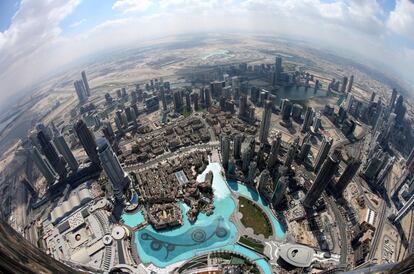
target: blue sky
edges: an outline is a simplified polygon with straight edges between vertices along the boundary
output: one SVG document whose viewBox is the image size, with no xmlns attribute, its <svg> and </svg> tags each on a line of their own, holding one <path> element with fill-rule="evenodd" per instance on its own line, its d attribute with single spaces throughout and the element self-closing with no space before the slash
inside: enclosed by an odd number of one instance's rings
<svg viewBox="0 0 414 274">
<path fill-rule="evenodd" d="M 386 65 L 406 82 L 414 87 L 414 80 L 412 73 L 414 66 L 414 3 L 410 0 L 20 0 L 0 0 L 0 81 L 6 91 L 0 94 L 0 101 L 21 89 L 29 87 L 51 72 L 64 65 L 104 50 L 137 44 L 144 39 L 191 32 L 243 32 L 280 35 L 287 35 L 312 42 L 340 52 L 351 52 L 360 60 L 368 60 Z"/>
</svg>

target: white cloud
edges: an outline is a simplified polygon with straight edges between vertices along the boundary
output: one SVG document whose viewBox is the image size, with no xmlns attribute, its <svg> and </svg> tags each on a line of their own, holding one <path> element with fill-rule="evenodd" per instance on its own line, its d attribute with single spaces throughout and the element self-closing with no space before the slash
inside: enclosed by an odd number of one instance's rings
<svg viewBox="0 0 414 274">
<path fill-rule="evenodd" d="M 391 12 L 387 24 L 390 29 L 396 33 L 407 37 L 410 39 L 414 40 L 414 4 L 408 0 L 397 0 L 395 10 Z"/>
<path fill-rule="evenodd" d="M 86 19 L 82 19 L 80 20 L 75 22 L 69 25 L 71 26 L 68 27 L 72 28 L 75 28 L 79 26 L 85 22 L 86 22 Z"/>
<path fill-rule="evenodd" d="M 124 13 L 133 12 L 142 12 L 146 10 L 151 6 L 153 5 L 153 4 L 152 0 L 118 0 L 113 4 L 112 9 L 120 11 Z"/>
</svg>

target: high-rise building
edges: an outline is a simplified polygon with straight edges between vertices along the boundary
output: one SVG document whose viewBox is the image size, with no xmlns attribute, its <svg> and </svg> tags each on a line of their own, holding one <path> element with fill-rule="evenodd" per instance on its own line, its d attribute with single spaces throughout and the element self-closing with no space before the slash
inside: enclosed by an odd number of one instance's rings
<svg viewBox="0 0 414 274">
<path fill-rule="evenodd" d="M 302 113 L 303 109 L 303 107 L 301 105 L 297 104 L 293 104 L 292 107 L 292 118 L 297 121 L 299 121 L 301 118 Z"/>
<path fill-rule="evenodd" d="M 414 195 L 411 196 L 411 197 L 403 206 L 397 213 L 395 217 L 394 222 L 397 223 L 409 212 L 411 211 L 414 206 Z"/>
<path fill-rule="evenodd" d="M 161 87 L 160 91 L 160 95 L 162 103 L 162 107 L 164 111 L 167 110 L 167 102 L 165 92 L 164 87 Z"/>
<path fill-rule="evenodd" d="M 85 89 L 86 93 L 89 98 L 90 94 L 90 89 L 86 75 L 85 71 L 82 71 L 81 74 L 82 75 L 82 79 Z"/>
<path fill-rule="evenodd" d="M 267 187 L 269 181 L 270 175 L 270 173 L 268 169 L 264 169 L 260 174 L 259 181 L 259 185 L 258 187 L 260 192 L 264 192 Z"/>
<path fill-rule="evenodd" d="M 32 159 L 38 168 L 41 173 L 45 178 L 48 184 L 50 185 L 54 183 L 57 177 L 57 175 L 51 166 L 47 161 L 47 159 L 44 159 L 39 152 L 36 147 L 33 147 L 30 151 Z"/>
<path fill-rule="evenodd" d="M 281 112 L 282 118 L 284 121 L 288 121 L 290 118 L 292 110 L 292 104 L 290 100 L 288 99 L 282 99 L 281 102 Z"/>
<path fill-rule="evenodd" d="M 47 138 L 43 131 L 39 131 L 37 136 L 40 144 L 41 145 L 43 154 L 44 154 L 53 168 L 59 175 L 61 179 L 65 178 L 67 174 L 66 167 L 65 168 L 66 163 L 59 156 L 55 148 L 51 142 Z"/>
<path fill-rule="evenodd" d="M 276 56 L 278 57 L 275 57 L 275 69 L 273 74 L 272 85 L 274 86 L 278 85 L 277 84 L 281 79 L 281 75 L 283 70 L 282 67 L 282 58 L 280 56 Z"/>
<path fill-rule="evenodd" d="M 103 123 L 102 131 L 106 139 L 110 142 L 112 142 L 115 138 L 114 132 L 111 123 L 107 120 L 106 119 Z"/>
<path fill-rule="evenodd" d="M 348 83 L 348 78 L 345 76 L 344 75 L 341 88 L 341 92 L 344 93 L 348 90 L 346 88 Z"/>
<path fill-rule="evenodd" d="M 227 137 L 229 136 L 222 136 L 221 141 L 222 142 L 221 147 L 222 163 L 224 168 L 227 170 L 230 156 L 230 139 Z"/>
<path fill-rule="evenodd" d="M 240 98 L 239 111 L 239 117 L 246 117 L 247 105 L 247 96 L 243 94 Z"/>
<path fill-rule="evenodd" d="M 395 102 L 397 98 L 398 93 L 396 89 L 394 88 L 392 91 L 392 92 L 389 104 L 389 109 L 392 111 L 394 107 Z"/>
<path fill-rule="evenodd" d="M 298 157 L 299 162 L 305 162 L 307 158 L 311 148 L 311 144 L 309 139 L 302 144 Z"/>
<path fill-rule="evenodd" d="M 97 147 L 94 135 L 93 134 L 89 129 L 83 120 L 81 118 L 76 124 L 74 128 L 79 140 L 88 156 L 91 162 L 99 165 L 100 161 L 97 152 Z"/>
<path fill-rule="evenodd" d="M 183 109 L 183 100 L 182 95 L 180 91 L 175 91 L 173 94 L 174 105 L 174 109 L 176 113 L 181 113 Z"/>
<path fill-rule="evenodd" d="M 187 112 L 191 111 L 191 103 L 190 92 L 186 91 L 185 93 L 186 107 L 186 111 L 189 111 Z"/>
<path fill-rule="evenodd" d="M 269 132 L 271 119 L 272 109 L 272 105 L 270 101 L 267 101 L 263 112 L 261 124 L 260 123 L 259 139 L 260 143 L 267 143 L 267 140 Z"/>
<path fill-rule="evenodd" d="M 282 139 L 281 141 L 282 136 L 283 135 L 279 132 L 276 133 L 276 137 L 272 142 L 272 143 L 268 159 L 267 167 L 270 169 L 272 169 L 274 168 L 277 161 L 281 145 Z"/>
<path fill-rule="evenodd" d="M 79 165 L 78 164 L 64 137 L 64 136 L 60 135 L 55 135 L 54 139 L 54 143 L 57 149 L 63 157 L 66 162 L 68 163 L 69 167 L 73 172 L 77 171 Z"/>
<path fill-rule="evenodd" d="M 400 95 L 397 100 L 395 104 L 395 107 L 394 112 L 396 115 L 396 121 L 397 123 L 401 123 L 403 122 L 406 111 L 406 108 L 403 103 L 404 99 L 402 95 Z"/>
<path fill-rule="evenodd" d="M 308 107 L 305 113 L 304 121 L 303 122 L 301 131 L 305 133 L 309 131 L 310 125 L 311 127 L 313 117 L 314 115 L 314 111 L 312 107 Z"/>
<path fill-rule="evenodd" d="M 321 167 L 326 158 L 327 157 L 333 143 L 333 139 L 329 137 L 330 138 L 328 138 L 324 136 L 322 142 L 321 146 L 318 152 L 317 156 L 315 160 L 315 164 L 314 168 L 315 172 L 318 172 L 320 167 Z"/>
<path fill-rule="evenodd" d="M 249 183 L 253 183 L 256 176 L 257 168 L 257 163 L 255 161 L 251 161 L 253 162 L 250 162 L 250 164 L 248 168 L 248 172 L 247 181 Z"/>
<path fill-rule="evenodd" d="M 347 93 L 350 93 L 352 90 L 353 83 L 354 79 L 354 75 L 351 75 L 348 83 L 347 89 Z"/>
<path fill-rule="evenodd" d="M 335 185 L 335 189 L 336 193 L 340 194 L 343 193 L 343 192 L 357 172 L 360 166 L 361 166 L 361 162 L 357 159 L 351 159 Z"/>
<path fill-rule="evenodd" d="M 81 102 L 85 101 L 88 96 L 88 95 L 82 80 L 78 80 L 74 82 L 74 84 L 75 90 L 77 94 L 79 102 Z"/>
<path fill-rule="evenodd" d="M 111 183 L 115 198 L 119 201 L 123 201 L 123 195 L 125 191 L 128 187 L 130 183 L 130 180 L 127 174 L 123 169 L 116 155 L 113 151 L 111 147 L 106 139 L 102 137 L 98 139 L 97 144 L 99 159 L 103 168 Z"/>
<path fill-rule="evenodd" d="M 285 167 L 290 168 L 296 155 L 298 147 L 299 141 L 299 137 L 296 137 L 294 141 L 291 144 L 287 152 L 287 153 L 284 165 Z"/>
<path fill-rule="evenodd" d="M 283 200 L 283 198 L 286 192 L 286 190 L 288 183 L 289 178 L 284 176 L 280 178 L 279 178 L 276 183 L 274 189 L 274 190 L 271 201 L 275 209 Z"/>
<path fill-rule="evenodd" d="M 307 193 L 303 202 L 303 206 L 310 208 L 314 205 L 332 179 L 337 170 L 338 166 L 339 166 L 340 160 L 337 153 L 333 153 L 327 157 L 321 168 L 318 173 L 310 189 Z"/>
<path fill-rule="evenodd" d="M 237 160 L 241 158 L 241 150 L 243 138 L 244 137 L 240 134 L 238 134 L 234 136 L 233 143 L 233 158 Z"/>
<path fill-rule="evenodd" d="M 200 109 L 199 104 L 199 93 L 194 93 L 193 96 L 193 100 L 194 110 L 197 111 Z"/>
</svg>

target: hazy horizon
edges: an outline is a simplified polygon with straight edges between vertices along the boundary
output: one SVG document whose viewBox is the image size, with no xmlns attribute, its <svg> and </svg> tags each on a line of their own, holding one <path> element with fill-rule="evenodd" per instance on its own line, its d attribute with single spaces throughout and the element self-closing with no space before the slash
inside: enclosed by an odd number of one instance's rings
<svg viewBox="0 0 414 274">
<path fill-rule="evenodd" d="M 96 0 L 18 1 L 6 0 L 0 4 L 0 81 L 4 90 L 0 95 L 0 104 L 4 104 L 5 99 L 16 96 L 17 91 L 30 89 L 42 79 L 46 79 L 69 64 L 73 64 L 91 56 L 117 48 L 138 47 L 146 40 L 169 36 L 199 33 L 233 33 L 249 35 L 253 34 L 293 38 L 309 42 L 320 47 L 342 53 L 340 56 L 352 57 L 355 62 L 378 67 L 382 64 L 381 71 L 388 75 L 391 71 L 401 77 L 401 82 L 414 86 L 414 80 L 411 76 L 414 60 L 414 4 L 409 0 L 386 1 L 380 0 L 358 1 L 342 0 L 334 1 L 304 0 L 273 1 L 267 0 L 209 0 L 205 1 L 197 0 L 124 0 L 101 2 Z"/>
</svg>

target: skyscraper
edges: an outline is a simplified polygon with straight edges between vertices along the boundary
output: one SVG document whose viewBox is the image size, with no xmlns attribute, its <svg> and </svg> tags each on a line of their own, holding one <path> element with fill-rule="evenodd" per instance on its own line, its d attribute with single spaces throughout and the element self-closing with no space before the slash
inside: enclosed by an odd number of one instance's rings
<svg viewBox="0 0 414 274">
<path fill-rule="evenodd" d="M 347 93 L 349 93 L 353 90 L 352 89 L 354 79 L 354 75 L 351 75 L 348 83 L 347 90 L 346 89 Z"/>
<path fill-rule="evenodd" d="M 221 141 L 222 142 L 221 147 L 222 163 L 224 168 L 227 170 L 228 166 L 228 164 L 230 156 L 230 139 L 226 136 L 222 136 Z"/>
<path fill-rule="evenodd" d="M 348 78 L 345 76 L 344 75 L 341 88 L 341 92 L 344 93 L 348 90 L 346 88 L 348 83 Z"/>
<path fill-rule="evenodd" d="M 255 161 L 251 161 L 248 170 L 247 182 L 249 183 L 253 183 L 256 176 L 257 167 L 257 163 Z"/>
<path fill-rule="evenodd" d="M 304 121 L 303 122 L 301 131 L 305 133 L 309 131 L 310 126 L 311 126 L 314 113 L 314 111 L 312 107 L 308 107 L 305 113 Z"/>
<path fill-rule="evenodd" d="M 97 148 L 96 142 L 94 136 L 85 123 L 81 118 L 76 124 L 74 128 L 79 140 L 88 156 L 91 162 L 95 164 L 99 164 L 100 163 L 96 148 Z"/>
<path fill-rule="evenodd" d="M 299 142 L 299 137 L 296 137 L 294 141 L 291 144 L 287 152 L 287 153 L 284 165 L 285 167 L 290 168 L 296 155 Z"/>
<path fill-rule="evenodd" d="M 268 134 L 269 134 L 270 125 L 272 110 L 272 105 L 270 101 L 267 101 L 263 112 L 262 119 L 260 126 L 259 137 L 260 143 L 267 143 Z"/>
<path fill-rule="evenodd" d="M 288 99 L 282 99 L 281 104 L 281 112 L 282 118 L 284 121 L 288 121 L 290 118 L 292 110 L 292 104 L 290 100 Z"/>
<path fill-rule="evenodd" d="M 72 171 L 77 171 L 79 165 L 78 164 L 64 137 L 65 136 L 63 136 L 59 134 L 55 136 L 53 141 L 57 149 L 63 157 L 66 162 L 67 162 L 69 166 Z"/>
<path fill-rule="evenodd" d="M 412 172 L 414 171 L 414 147 L 411 151 L 411 152 L 408 158 L 407 157 L 406 165 L 408 169 Z"/>
<path fill-rule="evenodd" d="M 30 151 L 31 156 L 34 162 L 38 168 L 39 170 L 45 178 L 48 184 L 50 185 L 54 183 L 56 179 L 57 175 L 54 171 L 51 166 L 47 161 L 47 160 L 43 158 L 35 146 Z"/>
<path fill-rule="evenodd" d="M 309 139 L 302 144 L 298 157 L 298 160 L 301 162 L 305 162 L 307 158 L 311 148 L 311 144 Z"/>
<path fill-rule="evenodd" d="M 82 78 L 82 79 L 86 92 L 86 93 L 89 98 L 90 94 L 90 90 L 88 82 L 85 71 L 83 71 L 81 72 Z"/>
<path fill-rule="evenodd" d="M 394 88 L 392 91 L 391 98 L 390 96 L 389 109 L 392 111 L 393 110 L 395 102 L 397 98 L 398 93 L 396 89 Z"/>
<path fill-rule="evenodd" d="M 339 194 L 343 193 L 343 192 L 357 172 L 362 162 L 356 159 L 351 159 L 340 177 L 338 181 L 335 185 L 335 191 Z"/>
<path fill-rule="evenodd" d="M 270 173 L 268 169 L 264 169 L 261 173 L 259 179 L 259 191 L 261 192 L 266 191 L 266 188 L 268 184 L 270 176 Z"/>
<path fill-rule="evenodd" d="M 66 163 L 59 156 L 54 146 L 53 145 L 47 138 L 43 131 L 39 131 L 37 136 L 40 144 L 42 148 L 43 153 L 50 163 L 55 171 L 59 174 L 60 178 L 63 179 L 65 178 L 67 174 L 66 167 L 65 168 Z"/>
<path fill-rule="evenodd" d="M 340 162 L 340 160 L 337 153 L 333 153 L 326 159 L 316 177 L 315 180 L 310 189 L 307 193 L 303 202 L 303 205 L 306 207 L 311 208 L 319 198 L 326 187 L 330 182 L 335 173 L 336 172 Z"/>
<path fill-rule="evenodd" d="M 161 87 L 160 92 L 161 102 L 162 100 L 162 106 L 163 110 L 167 110 L 167 104 L 165 92 L 164 87 Z"/>
<path fill-rule="evenodd" d="M 241 134 L 238 134 L 234 136 L 233 144 L 234 142 L 233 149 L 233 158 L 237 160 L 241 158 L 241 149 L 243 137 Z"/>
<path fill-rule="evenodd" d="M 88 97 L 87 92 L 83 84 L 82 80 L 78 80 L 74 82 L 74 84 L 75 90 L 77 94 L 79 102 L 81 102 L 85 101 L 87 97 Z"/>
<path fill-rule="evenodd" d="M 282 176 L 284 177 L 279 178 L 276 183 L 274 188 L 274 192 L 273 192 L 271 201 L 275 209 L 280 203 L 281 203 L 285 194 L 288 183 L 288 177 Z"/>
<path fill-rule="evenodd" d="M 282 134 L 279 132 L 276 133 L 276 137 L 272 142 L 272 143 L 268 159 L 267 167 L 270 169 L 273 169 L 277 161 L 279 152 L 280 150 L 282 139 L 281 141 Z"/>
<path fill-rule="evenodd" d="M 322 143 L 316 158 L 315 161 L 315 166 L 314 168 L 315 172 L 318 172 L 320 167 L 321 167 L 327 156 L 332 145 L 333 141 L 333 139 L 329 137 L 330 138 L 328 138 L 324 136 L 322 142 Z"/>
<path fill-rule="evenodd" d="M 402 95 L 400 95 L 397 100 L 395 104 L 395 107 L 394 112 L 396 115 L 396 121 L 397 123 L 401 123 L 403 122 L 406 111 L 406 108 L 403 103 L 404 99 Z"/>
<path fill-rule="evenodd" d="M 276 86 L 278 82 L 279 82 L 281 78 L 282 68 L 282 58 L 280 56 L 276 56 L 278 57 L 275 57 L 275 69 L 273 74 L 272 85 L 275 86 Z"/>
<path fill-rule="evenodd" d="M 129 186 L 130 180 L 127 174 L 123 169 L 117 157 L 108 142 L 105 138 L 99 138 L 97 143 L 99 159 L 105 172 L 109 179 L 111 183 L 115 198 L 119 201 L 123 201 L 123 195 L 125 191 Z"/>
<path fill-rule="evenodd" d="M 247 96 L 243 94 L 240 98 L 239 109 L 239 117 L 244 117 L 246 116 L 247 106 Z"/>
</svg>

